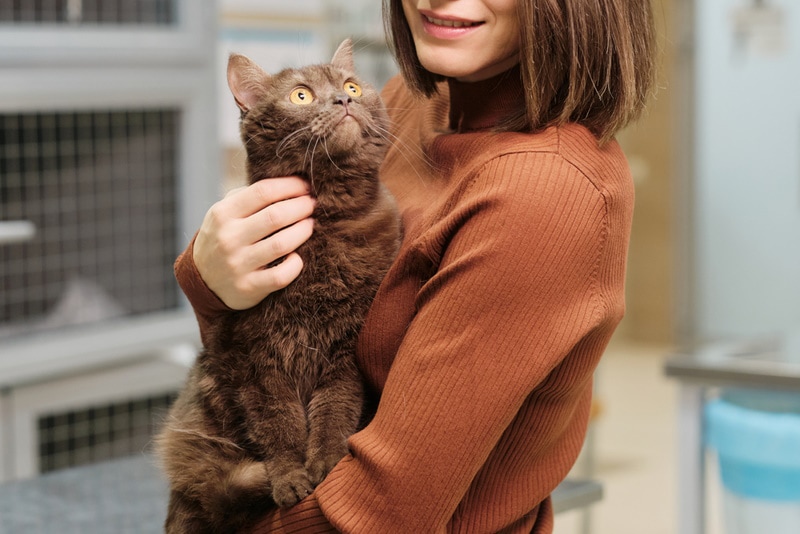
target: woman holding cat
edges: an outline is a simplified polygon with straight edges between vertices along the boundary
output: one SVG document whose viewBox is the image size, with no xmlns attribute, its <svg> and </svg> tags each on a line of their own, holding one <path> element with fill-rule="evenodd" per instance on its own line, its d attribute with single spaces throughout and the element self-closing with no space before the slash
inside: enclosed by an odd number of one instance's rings
<svg viewBox="0 0 800 534">
<path fill-rule="evenodd" d="M 377 294 L 360 336 L 357 357 L 377 407 L 373 419 L 349 440 L 350 452 L 308 498 L 291 508 L 266 512 L 255 532 L 521 532 L 549 533 L 554 527 L 549 494 L 565 477 L 580 452 L 588 420 L 594 370 L 624 310 L 624 276 L 633 205 L 633 188 L 625 159 L 612 136 L 642 111 L 653 80 L 652 12 L 647 0 L 385 0 L 384 9 L 402 76 L 390 81 L 383 93 L 392 120 L 394 144 L 381 167 L 381 178 L 398 201 L 405 232 L 400 252 Z M 292 251 L 311 235 L 314 203 L 303 180 L 283 177 L 261 181 L 229 195 L 210 210 L 195 240 L 176 263 L 176 276 L 197 313 L 202 333 L 211 322 L 234 309 L 247 309 L 291 282 L 303 265 Z M 263 267 L 288 254 L 279 266 Z"/>
</svg>

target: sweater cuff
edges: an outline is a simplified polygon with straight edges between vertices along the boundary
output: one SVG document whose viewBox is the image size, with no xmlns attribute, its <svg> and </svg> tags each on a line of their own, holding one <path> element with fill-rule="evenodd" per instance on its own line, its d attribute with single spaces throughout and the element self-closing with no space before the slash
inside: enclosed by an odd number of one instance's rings
<svg viewBox="0 0 800 534">
<path fill-rule="evenodd" d="M 279 509 L 272 512 L 259 521 L 251 530 L 251 534 L 265 534 L 269 533 L 286 534 L 294 533 L 313 534 L 334 533 L 338 532 L 329 522 L 322 512 L 314 494 L 308 497 L 293 507 L 286 509 Z"/>
<path fill-rule="evenodd" d="M 196 313 L 206 318 L 226 312 L 232 311 L 205 283 L 196 266 L 193 259 L 193 248 L 197 236 L 195 235 L 185 251 L 179 255 L 174 264 L 174 270 L 177 281 Z"/>
</svg>

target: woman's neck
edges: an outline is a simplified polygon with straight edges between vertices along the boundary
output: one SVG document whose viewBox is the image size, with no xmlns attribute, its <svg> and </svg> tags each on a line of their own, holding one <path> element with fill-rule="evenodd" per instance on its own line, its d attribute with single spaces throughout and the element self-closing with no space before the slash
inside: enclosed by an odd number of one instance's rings
<svg viewBox="0 0 800 534">
<path fill-rule="evenodd" d="M 450 99 L 449 124 L 451 131 L 462 132 L 492 129 L 506 119 L 517 114 L 525 105 L 525 100 L 519 64 L 512 68 L 491 78 L 476 82 L 464 82 L 453 79 L 448 79 Z"/>
</svg>

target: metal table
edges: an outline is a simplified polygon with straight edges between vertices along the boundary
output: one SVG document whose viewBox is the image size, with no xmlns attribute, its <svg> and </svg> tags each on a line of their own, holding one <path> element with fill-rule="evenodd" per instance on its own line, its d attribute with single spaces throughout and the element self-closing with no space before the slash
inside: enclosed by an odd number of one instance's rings
<svg viewBox="0 0 800 534">
<path fill-rule="evenodd" d="M 0 534 L 155 534 L 162 533 L 168 495 L 166 482 L 152 457 L 145 455 L 56 472 L 28 480 L 0 484 Z M 602 486 L 595 481 L 566 480 L 553 492 L 553 505 L 556 513 L 587 506 L 602 498 Z"/>
<path fill-rule="evenodd" d="M 162 533 L 168 495 L 167 486 L 151 456 L 140 456 L 54 472 L 35 478 L 0 485 L 0 534 L 127 534 Z"/>
<path fill-rule="evenodd" d="M 678 531 L 682 534 L 703 534 L 706 529 L 705 474 L 705 460 L 703 414 L 704 405 L 710 389 L 719 387 L 776 390 L 800 391 L 800 352 L 777 339 L 747 343 L 717 344 L 678 354 L 666 361 L 665 374 L 679 380 L 678 447 L 679 472 L 678 477 L 678 502 L 679 512 Z"/>
</svg>

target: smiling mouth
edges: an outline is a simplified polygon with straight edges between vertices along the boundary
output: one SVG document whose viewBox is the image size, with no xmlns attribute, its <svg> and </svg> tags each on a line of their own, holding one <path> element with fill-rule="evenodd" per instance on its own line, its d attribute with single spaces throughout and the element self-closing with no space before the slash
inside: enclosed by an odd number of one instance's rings
<svg viewBox="0 0 800 534">
<path fill-rule="evenodd" d="M 475 22 L 465 21 L 449 20 L 439 19 L 425 15 L 424 16 L 425 20 L 430 23 L 439 26 L 458 28 L 466 27 L 470 27 L 477 26 L 483 24 L 483 22 Z"/>
</svg>

